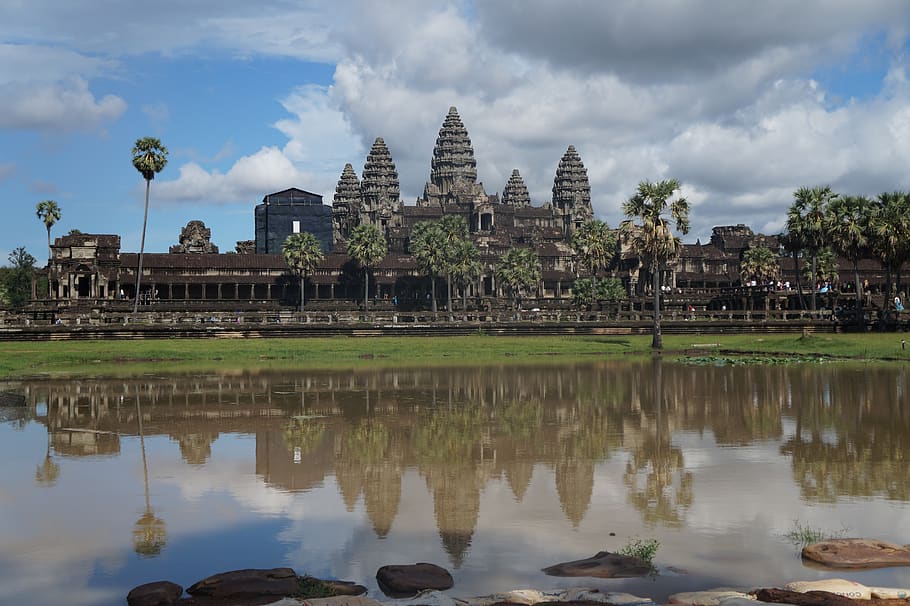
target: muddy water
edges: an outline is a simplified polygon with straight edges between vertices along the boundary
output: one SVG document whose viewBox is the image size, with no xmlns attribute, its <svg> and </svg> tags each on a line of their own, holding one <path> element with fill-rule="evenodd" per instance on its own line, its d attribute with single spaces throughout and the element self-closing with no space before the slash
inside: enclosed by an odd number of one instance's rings
<svg viewBox="0 0 910 606">
<path fill-rule="evenodd" d="M 0 603 L 121 604 L 132 585 L 165 578 L 186 586 L 208 574 L 236 568 L 290 566 L 302 573 L 357 580 L 381 597 L 373 575 L 382 564 L 428 561 L 448 567 L 456 580 L 452 595 L 468 596 L 516 588 L 586 586 L 664 599 L 672 592 L 722 586 L 772 586 L 799 579 L 842 577 L 876 585 L 910 587 L 910 567 L 840 573 L 805 567 L 789 534 L 801 527 L 844 536 L 867 536 L 910 544 L 910 402 L 907 367 L 822 365 L 762 366 L 690 366 L 667 362 L 613 361 L 588 365 L 326 372 L 226 372 L 220 374 L 7 382 L 0 389 L 26 395 L 26 408 L 0 410 Z M 657 539 L 656 575 L 638 580 L 562 579 L 542 575 L 543 566 L 619 548 L 635 539 Z"/>
</svg>

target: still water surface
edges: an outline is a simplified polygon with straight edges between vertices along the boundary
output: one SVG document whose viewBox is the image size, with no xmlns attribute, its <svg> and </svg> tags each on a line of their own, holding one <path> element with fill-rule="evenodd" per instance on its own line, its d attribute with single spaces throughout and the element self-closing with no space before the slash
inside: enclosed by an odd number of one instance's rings
<svg viewBox="0 0 910 606">
<path fill-rule="evenodd" d="M 777 586 L 790 580 L 840 577 L 880 586 L 910 587 L 910 567 L 834 573 L 804 566 L 787 534 L 798 524 L 830 532 L 910 543 L 910 411 L 907 367 L 822 365 L 764 366 L 693 366 L 657 361 L 610 361 L 597 364 L 329 372 L 256 372 L 70 380 L 49 379 L 0 383 L 0 390 L 26 394 L 26 409 L 0 408 L 0 604 L 120 605 L 131 586 L 165 578 L 186 586 L 210 574 L 235 568 L 289 566 L 301 573 L 359 581 L 381 598 L 373 575 L 384 564 L 430 561 L 451 569 L 456 582 L 452 595 L 468 596 L 518 588 L 594 587 L 665 599 L 672 592 L 722 586 Z M 541 567 L 618 548 L 635 538 L 659 540 L 658 575 L 640 580 L 563 579 L 543 576 Z"/>
</svg>

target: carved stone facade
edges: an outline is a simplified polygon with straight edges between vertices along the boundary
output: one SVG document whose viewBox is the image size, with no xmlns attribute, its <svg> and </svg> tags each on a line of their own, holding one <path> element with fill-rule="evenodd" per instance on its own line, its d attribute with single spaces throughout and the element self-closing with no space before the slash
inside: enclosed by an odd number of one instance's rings
<svg viewBox="0 0 910 606">
<path fill-rule="evenodd" d="M 199 220 L 192 220 L 182 229 L 179 240 L 179 244 L 170 247 L 169 252 L 174 253 L 205 254 L 216 254 L 220 251 L 217 246 L 211 242 L 211 230 L 205 226 L 204 222 Z"/>
<path fill-rule="evenodd" d="M 591 204 L 590 187 L 586 170 L 574 146 L 570 145 L 560 161 L 557 170 L 552 191 L 552 199 L 550 206 L 556 215 L 565 236 L 569 238 L 580 225 L 593 219 L 593 209 Z"/>
</svg>

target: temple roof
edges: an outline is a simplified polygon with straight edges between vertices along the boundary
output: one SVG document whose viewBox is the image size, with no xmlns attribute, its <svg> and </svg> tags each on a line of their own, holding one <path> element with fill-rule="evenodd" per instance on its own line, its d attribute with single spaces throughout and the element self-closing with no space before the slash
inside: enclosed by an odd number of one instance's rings
<svg viewBox="0 0 910 606">
<path fill-rule="evenodd" d="M 383 200 L 393 203 L 399 203 L 400 189 L 398 173 L 389 150 L 382 138 L 376 138 L 367 157 L 362 176 L 361 190 L 367 206 L 374 205 Z"/>
<path fill-rule="evenodd" d="M 518 169 L 514 169 L 503 191 L 502 198 L 502 204 L 518 207 L 528 207 L 531 205 L 529 192 L 525 183 L 522 178 Z"/>
<path fill-rule="evenodd" d="M 438 188 L 440 193 L 444 195 L 465 185 L 475 184 L 477 178 L 476 161 L 468 133 L 455 107 L 450 107 L 448 114 L 440 130 L 433 153 L 430 182 Z"/>
</svg>

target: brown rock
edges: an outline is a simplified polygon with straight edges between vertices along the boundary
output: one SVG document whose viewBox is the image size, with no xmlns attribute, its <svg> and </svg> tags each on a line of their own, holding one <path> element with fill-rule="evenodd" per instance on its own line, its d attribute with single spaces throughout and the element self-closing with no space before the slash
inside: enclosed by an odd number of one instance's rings
<svg viewBox="0 0 910 606">
<path fill-rule="evenodd" d="M 756 591 L 756 598 L 761 602 L 789 604 L 793 606 L 859 606 L 860 602 L 856 600 L 826 591 L 811 591 L 804 593 L 782 589 L 769 588 Z"/>
<path fill-rule="evenodd" d="M 860 538 L 847 538 L 822 541 L 806 547 L 802 550 L 802 558 L 830 567 L 858 569 L 875 568 L 894 566 L 910 566 L 910 550 L 907 546 L 903 546 L 879 540 Z"/>
<path fill-rule="evenodd" d="M 320 580 L 332 593 L 335 596 L 358 596 L 366 593 L 367 589 L 365 586 L 357 584 L 351 581 L 335 580 Z"/>
<path fill-rule="evenodd" d="M 426 589 L 445 590 L 450 588 L 455 584 L 452 576 L 446 569 L 430 563 L 417 563 L 412 565 L 389 565 L 381 567 L 377 572 L 376 577 L 381 590 L 390 597 L 396 598 L 411 597 Z"/>
<path fill-rule="evenodd" d="M 643 560 L 637 557 L 618 554 L 604 551 L 600 552 L 589 558 L 556 564 L 543 569 L 545 573 L 552 576 L 614 578 L 623 578 L 644 576 L 652 572 L 652 567 Z"/>
<path fill-rule="evenodd" d="M 288 596 L 294 594 L 299 587 L 298 578 L 294 570 L 289 568 L 276 568 L 272 569 L 246 569 L 222 573 L 211 576 L 196 583 L 187 589 L 188 593 L 194 596 L 206 596 L 216 598 L 220 598 L 244 596 Z"/>
<path fill-rule="evenodd" d="M 167 581 L 158 581 L 141 585 L 134 588 L 127 594 L 127 602 L 129 606 L 170 606 L 175 603 L 183 593 L 183 589 L 180 585 Z"/>
</svg>

